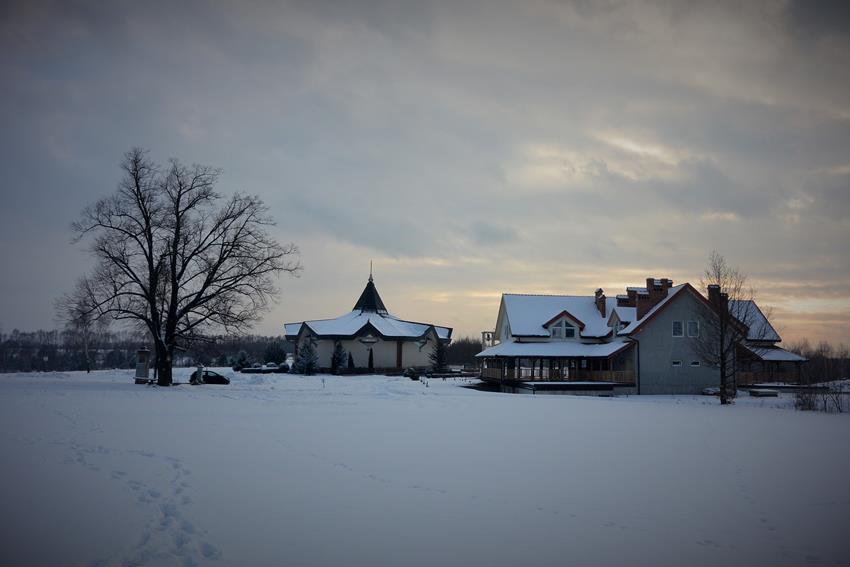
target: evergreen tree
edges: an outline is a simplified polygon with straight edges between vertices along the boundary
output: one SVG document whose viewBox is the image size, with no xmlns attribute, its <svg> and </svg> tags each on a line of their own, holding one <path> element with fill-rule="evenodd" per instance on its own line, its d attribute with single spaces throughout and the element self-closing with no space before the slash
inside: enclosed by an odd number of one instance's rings
<svg viewBox="0 0 850 567">
<path fill-rule="evenodd" d="M 369 351 L 368 362 L 368 368 L 369 372 L 373 372 L 374 370 L 374 364 L 373 351 L 370 347 Z"/>
<path fill-rule="evenodd" d="M 311 375 L 316 373 L 319 368 L 317 350 L 317 342 L 314 336 L 309 336 L 300 346 L 293 367 L 292 372 L 298 374 Z"/>
<path fill-rule="evenodd" d="M 440 371 L 445 369 L 447 365 L 447 350 L 445 342 L 441 341 L 438 339 L 434 346 L 432 351 L 429 356 L 432 367 L 435 371 Z"/>
<path fill-rule="evenodd" d="M 247 353 L 244 350 L 239 352 L 236 362 L 235 366 L 239 369 L 245 368 L 245 367 L 249 366 L 249 361 Z"/>
<path fill-rule="evenodd" d="M 285 362 L 287 355 L 285 348 L 282 342 L 278 340 L 274 340 L 266 347 L 264 355 L 265 361 L 267 363 L 271 362 L 278 364 Z"/>
<path fill-rule="evenodd" d="M 337 341 L 335 344 L 334 350 L 332 354 L 332 358 L 331 362 L 332 372 L 335 374 L 345 365 L 348 354 L 340 342 Z"/>
<path fill-rule="evenodd" d="M 355 368 L 354 360 L 352 355 L 349 351 L 348 356 L 348 369 L 350 370 L 354 370 Z"/>
</svg>

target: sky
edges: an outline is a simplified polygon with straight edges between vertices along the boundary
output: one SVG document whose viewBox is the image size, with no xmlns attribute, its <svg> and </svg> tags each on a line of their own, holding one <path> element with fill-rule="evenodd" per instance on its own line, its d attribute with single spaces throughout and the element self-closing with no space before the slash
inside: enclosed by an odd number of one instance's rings
<svg viewBox="0 0 850 567">
<path fill-rule="evenodd" d="M 278 240 L 298 244 L 304 269 L 299 278 L 280 278 L 280 296 L 256 331 L 281 334 L 283 322 L 339 316 L 352 308 L 374 263 L 374 279 L 388 308 L 402 318 L 452 326 L 456 337 L 494 328 L 501 292 L 591 294 L 600 286 L 611 296 L 654 276 L 698 283 L 712 249 L 746 273 L 786 343 L 802 339 L 850 343 L 850 9 L 842 2 L 477 1 L 422 1 L 177 2 L 3 2 L 0 6 L 0 330 L 54 328 L 53 301 L 93 266 L 83 244 L 71 244 L 71 225 L 85 205 L 116 190 L 123 153 L 137 145 L 159 162 L 172 158 L 223 168 L 219 191 L 258 194 L 270 207 Z"/>
</svg>

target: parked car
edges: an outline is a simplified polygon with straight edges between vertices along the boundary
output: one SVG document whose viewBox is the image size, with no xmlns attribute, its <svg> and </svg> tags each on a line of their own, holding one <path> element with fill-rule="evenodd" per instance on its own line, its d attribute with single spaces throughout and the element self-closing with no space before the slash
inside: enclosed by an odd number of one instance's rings
<svg viewBox="0 0 850 567">
<path fill-rule="evenodd" d="M 204 370 L 202 373 L 202 383 L 205 384 L 230 385 L 230 379 L 216 372 L 208 370 Z"/>
</svg>

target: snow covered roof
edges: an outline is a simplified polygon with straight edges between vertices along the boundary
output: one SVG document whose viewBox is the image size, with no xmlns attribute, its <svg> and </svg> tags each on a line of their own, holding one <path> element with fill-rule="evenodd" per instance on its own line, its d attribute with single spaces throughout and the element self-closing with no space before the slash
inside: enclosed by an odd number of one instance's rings
<svg viewBox="0 0 850 567">
<path fill-rule="evenodd" d="M 606 317 L 602 317 L 596 306 L 594 296 L 538 295 L 516 294 L 503 294 L 503 300 L 512 334 L 516 336 L 547 337 L 551 333 L 543 326 L 553 318 L 564 312 L 584 325 L 580 333 L 581 337 L 604 337 L 611 331 L 607 324 L 607 317 L 616 306 L 616 298 L 606 298 Z"/>
<path fill-rule="evenodd" d="M 620 335 L 627 335 L 633 332 L 639 325 L 645 321 L 655 313 L 661 309 L 678 294 L 682 290 L 689 284 L 680 284 L 680 285 L 672 287 L 667 290 L 667 296 L 655 305 L 639 320 L 631 319 L 632 322 L 618 333 Z"/>
<path fill-rule="evenodd" d="M 753 300 L 729 300 L 729 310 L 733 315 L 747 320 L 741 321 L 749 327 L 747 339 L 757 341 L 780 342 L 781 338 L 769 322 L 767 318 Z"/>
<path fill-rule="evenodd" d="M 440 339 L 447 340 L 451 338 L 452 328 L 403 320 L 389 313 L 379 295 L 371 277 L 352 311 L 339 317 L 331 319 L 313 320 L 285 324 L 285 334 L 287 339 L 293 340 L 300 334 L 304 326 L 320 338 L 349 338 L 372 331 L 385 338 L 400 339 L 411 339 L 423 337 L 432 327 Z"/>
<path fill-rule="evenodd" d="M 804 362 L 808 359 L 776 346 L 764 347 L 757 347 L 753 345 L 743 345 L 759 359 L 766 361 L 770 361 L 781 362 L 785 361 L 790 362 Z"/>
<path fill-rule="evenodd" d="M 440 339 L 449 339 L 452 333 L 450 328 L 433 325 L 402 320 L 388 313 L 368 312 L 354 310 L 349 313 L 333 319 L 305 321 L 301 323 L 290 323 L 285 325 L 286 338 L 295 338 L 301 330 L 301 326 L 306 325 L 317 337 L 353 337 L 370 324 L 378 334 L 388 338 L 417 338 L 425 335 L 429 328 L 433 327 Z"/>
<path fill-rule="evenodd" d="M 632 344 L 623 339 L 619 339 L 606 343 L 589 344 L 572 341 L 538 342 L 504 342 L 489 348 L 479 353 L 475 357 L 495 357 L 499 356 L 512 357 L 608 357 L 622 349 L 626 348 Z"/>
<path fill-rule="evenodd" d="M 620 321 L 628 322 L 632 322 L 636 320 L 636 307 L 629 307 L 615 306 L 613 310 L 617 315 Z"/>
</svg>

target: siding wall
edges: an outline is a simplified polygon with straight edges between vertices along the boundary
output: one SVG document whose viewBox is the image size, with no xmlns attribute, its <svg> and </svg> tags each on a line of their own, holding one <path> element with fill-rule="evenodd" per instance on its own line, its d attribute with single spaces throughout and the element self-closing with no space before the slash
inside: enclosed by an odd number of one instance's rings
<svg viewBox="0 0 850 567">
<path fill-rule="evenodd" d="M 420 350 L 417 341 L 402 341 L 402 367 L 421 367 L 430 366 L 429 356 L 433 348 L 433 339 Z M 386 341 L 380 340 L 372 346 L 373 352 L 373 362 L 375 368 L 397 368 L 397 341 Z M 356 368 L 368 368 L 369 348 L 357 340 L 344 340 L 340 341 L 347 353 L 351 353 Z M 317 345 L 317 351 L 319 366 L 325 368 L 330 368 L 335 341 L 329 340 L 318 340 Z"/>
<path fill-rule="evenodd" d="M 719 386 L 719 370 L 708 366 L 701 362 L 699 367 L 692 367 L 690 362 L 700 360 L 693 347 L 697 339 L 687 337 L 687 320 L 700 320 L 700 333 L 704 332 L 704 305 L 684 290 L 678 297 L 650 322 L 646 326 L 636 337 L 639 341 L 640 394 L 700 394 L 703 388 L 711 386 Z M 683 321 L 685 337 L 672 337 L 672 324 L 674 320 Z M 676 368 L 671 364 L 675 360 L 682 360 L 682 366 Z"/>
</svg>

